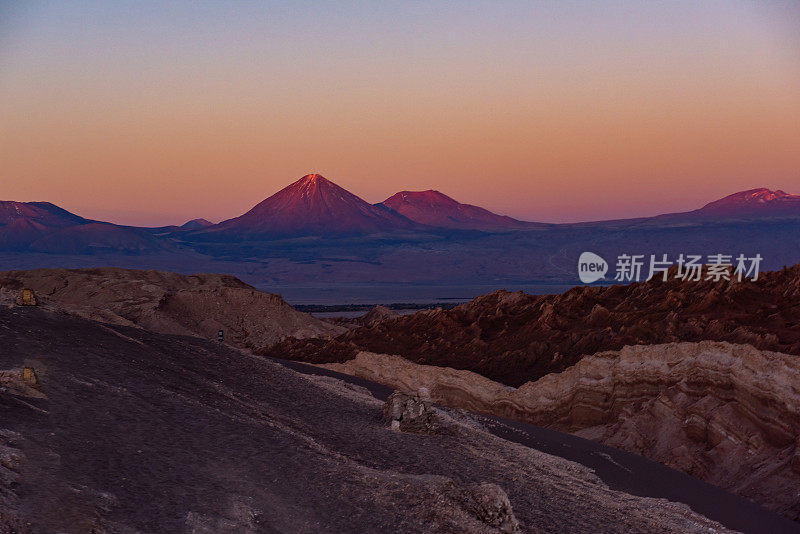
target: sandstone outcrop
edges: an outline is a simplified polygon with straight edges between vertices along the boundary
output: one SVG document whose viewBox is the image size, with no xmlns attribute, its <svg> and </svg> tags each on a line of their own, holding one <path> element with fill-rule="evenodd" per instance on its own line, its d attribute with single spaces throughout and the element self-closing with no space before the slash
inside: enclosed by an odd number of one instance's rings
<svg viewBox="0 0 800 534">
<path fill-rule="evenodd" d="M 208 339 L 217 339 L 218 330 L 223 330 L 225 341 L 244 348 L 263 349 L 289 336 L 300 338 L 335 335 L 344 332 L 344 328 L 322 321 L 292 308 L 278 295 L 260 291 L 231 276 L 215 274 L 184 275 L 158 271 L 143 271 L 109 268 L 94 269 L 40 269 L 28 271 L 10 271 L 0 273 L 0 303 L 22 287 L 34 289 L 44 307 L 112 324 L 138 326 L 155 332 L 198 336 Z"/>
<path fill-rule="evenodd" d="M 708 341 L 697 343 L 677 343 L 649 346 L 632 346 L 588 356 L 562 373 L 555 373 L 515 389 L 468 371 L 415 364 L 397 356 L 361 353 L 354 359 L 341 364 L 328 364 L 324 367 L 382 383 L 409 393 L 425 387 L 435 403 L 504 416 L 572 433 L 641 455 L 744 496 L 794 520 L 800 519 L 800 378 L 800 360 L 795 356 L 759 350 L 750 346 Z"/>
<path fill-rule="evenodd" d="M 711 281 L 689 282 L 671 278 L 666 283 L 659 279 L 625 286 L 597 287 L 576 287 L 563 294 L 538 296 L 501 291 L 484 296 L 450 310 L 425 311 L 351 330 L 332 340 L 286 340 L 268 351 L 269 355 L 315 363 L 341 362 L 354 358 L 359 351 L 400 355 L 416 363 L 470 370 L 513 387 L 571 367 L 585 355 L 608 350 L 618 350 L 628 345 L 710 340 L 752 345 L 760 349 L 800 355 L 800 264 L 781 271 L 762 273 L 757 281 Z"/>
</svg>

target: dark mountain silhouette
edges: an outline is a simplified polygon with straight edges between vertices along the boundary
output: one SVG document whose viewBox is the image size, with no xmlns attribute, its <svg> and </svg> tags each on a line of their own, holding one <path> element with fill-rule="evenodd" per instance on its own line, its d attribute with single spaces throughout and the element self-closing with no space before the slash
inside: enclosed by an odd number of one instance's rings
<svg viewBox="0 0 800 534">
<path fill-rule="evenodd" d="M 26 250 L 29 244 L 49 234 L 59 230 L 92 222 L 79 216 L 69 212 L 49 202 L 30 202 L 0 201 L 0 250 Z"/>
<path fill-rule="evenodd" d="M 48 202 L 26 202 L 0 201 L 0 251 L 25 252 L 38 252 L 77 255 L 107 252 L 129 254 L 136 254 L 162 250 L 169 247 L 167 243 L 159 241 L 143 229 L 115 225 L 83 218 Z"/>
<path fill-rule="evenodd" d="M 88 223 L 88 220 L 65 210 L 49 202 L 30 202 L 0 201 L 0 226 L 5 226 L 21 221 L 27 222 L 33 227 L 64 227 Z"/>
<path fill-rule="evenodd" d="M 181 229 L 190 230 L 194 230 L 208 227 L 213 225 L 214 223 L 202 218 L 197 218 L 189 221 L 180 226 Z"/>
<path fill-rule="evenodd" d="M 312 235 L 330 236 L 345 235 L 360 235 L 403 230 L 419 230 L 424 228 L 384 205 L 372 205 L 320 175 L 309 174 L 261 202 L 245 214 L 199 231 L 198 236 L 211 237 L 216 235 L 235 236 L 245 238 L 262 237 L 288 237 Z"/>
<path fill-rule="evenodd" d="M 446 228 L 488 230 L 528 228 L 534 226 L 541 226 L 540 224 L 521 221 L 509 217 L 496 214 L 478 206 L 463 204 L 436 190 L 425 191 L 400 191 L 381 203 L 414 221 L 422 224 Z"/>
</svg>

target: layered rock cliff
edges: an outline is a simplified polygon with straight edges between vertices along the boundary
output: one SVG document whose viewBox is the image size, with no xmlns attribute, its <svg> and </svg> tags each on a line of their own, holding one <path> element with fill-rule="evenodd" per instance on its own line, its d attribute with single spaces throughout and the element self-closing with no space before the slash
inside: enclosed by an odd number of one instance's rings
<svg viewBox="0 0 800 534">
<path fill-rule="evenodd" d="M 712 342 L 627 347 L 586 357 L 562 373 L 552 374 L 514 389 L 468 371 L 414 364 L 397 356 L 360 353 L 354 360 L 325 367 L 389 385 L 411 393 L 425 386 L 435 401 L 445 405 L 499 415 L 573 433 L 641 455 L 697 477 L 751 499 L 794 520 L 800 519 L 800 398 L 800 360 L 795 356 L 758 350 L 750 346 Z"/>
</svg>

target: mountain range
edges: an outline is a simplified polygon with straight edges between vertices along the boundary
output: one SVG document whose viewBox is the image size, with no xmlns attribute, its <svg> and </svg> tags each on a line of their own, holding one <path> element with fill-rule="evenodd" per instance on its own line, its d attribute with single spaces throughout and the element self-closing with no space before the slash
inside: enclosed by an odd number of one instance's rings
<svg viewBox="0 0 800 534">
<path fill-rule="evenodd" d="M 800 218 L 800 195 L 760 188 L 735 193 L 691 211 L 618 221 L 599 221 L 595 223 L 555 224 L 524 221 L 497 214 L 478 206 L 461 203 L 436 190 L 398 192 L 380 203 L 371 204 L 319 174 L 309 174 L 262 201 L 240 216 L 214 224 L 203 218 L 193 219 L 180 226 L 161 227 L 156 229 L 124 226 L 87 219 L 47 202 L 0 201 L 0 246 L 9 243 L 19 246 L 27 241 L 35 249 L 47 249 L 46 243 L 38 243 L 42 237 L 60 232 L 62 237 L 85 234 L 96 241 L 95 246 L 143 250 L 146 240 L 139 231 L 157 235 L 189 232 L 202 240 L 227 239 L 275 239 L 304 236 L 353 236 L 404 231 L 475 230 L 488 232 L 553 227 L 564 227 L 625 222 L 633 224 L 651 220 L 673 219 Z M 132 247 L 130 241 L 136 241 L 134 234 L 139 236 L 140 246 Z M 84 226 L 82 231 L 62 231 Z"/>
<path fill-rule="evenodd" d="M 44 267 L 86 267 L 107 266 L 166 269 L 179 272 L 223 272 L 234 274 L 259 288 L 288 284 L 360 285 L 367 284 L 483 284 L 495 288 L 533 284 L 575 284 L 577 257 L 584 251 L 592 251 L 610 261 L 622 253 L 649 254 L 712 253 L 762 255 L 766 270 L 800 262 L 800 196 L 762 188 L 736 193 L 692 211 L 632 219 L 564 224 L 553 224 L 522 221 L 457 201 L 438 191 L 401 191 L 374 205 L 318 174 L 308 174 L 264 200 L 240 216 L 216 224 L 197 218 L 183 225 L 154 228 L 123 226 L 85 218 L 46 202 L 0 202 L 0 262 L 8 269 Z"/>
</svg>

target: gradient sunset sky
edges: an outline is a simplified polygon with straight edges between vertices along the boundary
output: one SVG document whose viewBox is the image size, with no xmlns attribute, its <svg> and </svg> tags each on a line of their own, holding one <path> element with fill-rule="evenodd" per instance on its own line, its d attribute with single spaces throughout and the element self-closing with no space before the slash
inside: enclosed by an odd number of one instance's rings
<svg viewBox="0 0 800 534">
<path fill-rule="evenodd" d="M 81 215 L 126 224 L 163 225 L 201 216 L 216 221 L 238 215 L 304 174 L 317 172 L 373 203 L 401 190 L 437 189 L 457 199 L 527 220 L 568 221 L 626 217 L 692 209 L 729 193 L 760 186 L 800 193 L 800 2 L 790 1 L 428 2 L 0 2 L 0 200 L 48 200 Z"/>
</svg>

